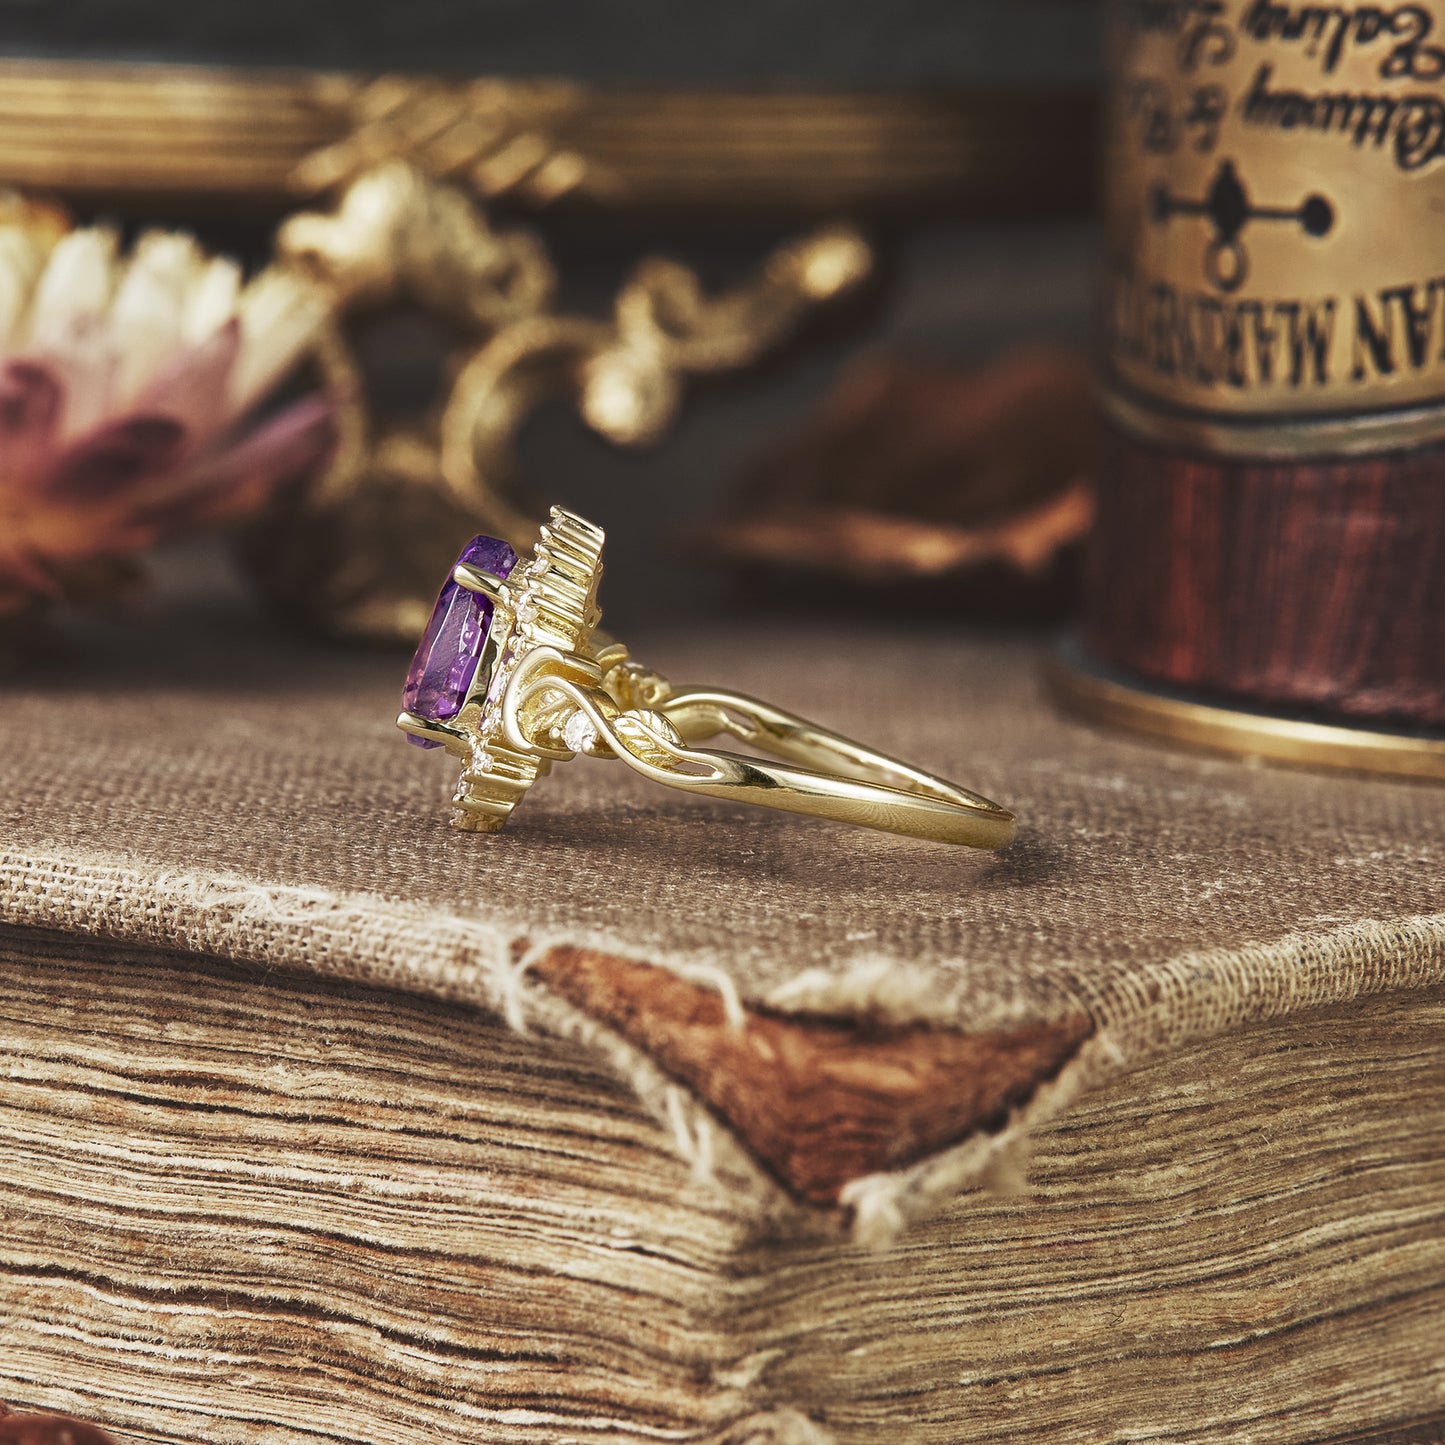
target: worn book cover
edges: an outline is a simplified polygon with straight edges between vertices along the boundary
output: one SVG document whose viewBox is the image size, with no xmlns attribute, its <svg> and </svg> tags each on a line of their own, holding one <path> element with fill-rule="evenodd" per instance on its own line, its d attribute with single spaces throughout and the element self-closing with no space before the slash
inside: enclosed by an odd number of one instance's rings
<svg viewBox="0 0 1445 1445">
<path fill-rule="evenodd" d="M 780 630 L 745 648 L 733 633 L 660 634 L 635 650 L 679 680 L 725 680 L 963 781 L 1019 812 L 1019 841 L 995 856 L 667 795 L 605 761 L 580 759 L 541 781 L 503 834 L 465 836 L 446 827 L 450 774 L 394 731 L 400 662 L 305 647 L 218 613 L 142 646 L 99 626 L 6 689 L 0 722 L 0 1400 L 92 1419 L 126 1442 L 688 1441 L 742 1444 L 1155 1439 L 1280 1442 L 1427 1437 L 1445 1409 L 1445 802 L 1433 786 L 1260 768 L 1105 735 L 1060 718 L 1043 697 L 1032 644 L 867 626 Z"/>
</svg>

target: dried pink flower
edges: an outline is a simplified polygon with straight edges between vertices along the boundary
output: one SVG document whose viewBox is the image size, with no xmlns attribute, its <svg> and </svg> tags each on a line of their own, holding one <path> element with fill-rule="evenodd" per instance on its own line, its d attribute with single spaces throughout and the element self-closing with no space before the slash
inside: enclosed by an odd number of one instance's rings
<svg viewBox="0 0 1445 1445">
<path fill-rule="evenodd" d="M 150 232 L 122 257 L 114 233 L 104 228 L 65 230 L 53 211 L 26 202 L 0 199 L 0 617 L 24 611 L 38 601 L 94 591 L 97 578 L 123 573 L 129 556 L 178 533 L 251 514 L 284 481 L 320 464 L 332 443 L 331 405 L 325 395 L 310 396 L 257 420 L 257 407 L 304 354 L 329 316 L 328 296 L 306 279 L 273 267 L 246 284 L 235 261 L 209 256 L 188 235 Z"/>
</svg>

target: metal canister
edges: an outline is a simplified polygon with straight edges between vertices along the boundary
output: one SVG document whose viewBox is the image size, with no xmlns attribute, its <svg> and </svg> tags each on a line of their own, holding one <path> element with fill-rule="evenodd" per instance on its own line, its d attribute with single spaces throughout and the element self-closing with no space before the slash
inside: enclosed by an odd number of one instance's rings
<svg viewBox="0 0 1445 1445">
<path fill-rule="evenodd" d="M 1113 442 L 1103 477 L 1081 660 L 1147 700 L 1151 692 L 1277 719 L 1425 737 L 1445 726 L 1445 2 L 1326 6 L 1274 0 L 1113 0 L 1110 16 L 1106 181 L 1107 269 L 1102 294 L 1102 391 Z"/>
</svg>

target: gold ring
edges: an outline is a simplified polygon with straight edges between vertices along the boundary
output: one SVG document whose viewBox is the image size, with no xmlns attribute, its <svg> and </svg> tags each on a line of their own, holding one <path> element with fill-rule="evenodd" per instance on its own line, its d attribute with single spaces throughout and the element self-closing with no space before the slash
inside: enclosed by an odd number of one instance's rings
<svg viewBox="0 0 1445 1445">
<path fill-rule="evenodd" d="M 750 803 L 935 841 L 995 849 L 1007 845 L 1014 833 L 1014 814 L 981 796 L 750 697 L 709 687 L 677 687 L 631 660 L 626 647 L 598 630 L 597 592 L 604 536 L 599 527 L 556 507 L 526 560 L 500 539 L 477 536 L 463 550 L 441 592 L 408 673 L 398 726 L 422 747 L 444 747 L 464 764 L 453 802 L 453 825 L 468 831 L 498 831 L 527 790 L 553 764 L 579 755 L 617 759 L 652 780 L 692 794 Z M 698 748 L 698 742 L 726 734 L 780 761 Z"/>
</svg>

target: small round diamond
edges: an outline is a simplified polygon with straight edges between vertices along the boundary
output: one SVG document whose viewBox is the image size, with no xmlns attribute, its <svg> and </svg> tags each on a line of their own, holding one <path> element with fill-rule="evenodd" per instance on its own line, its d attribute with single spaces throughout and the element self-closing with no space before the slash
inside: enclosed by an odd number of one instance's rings
<svg viewBox="0 0 1445 1445">
<path fill-rule="evenodd" d="M 574 753 L 586 752 L 598 742 L 599 738 L 598 730 L 589 718 L 579 710 L 569 717 L 563 728 L 562 735 L 565 746 Z"/>
</svg>

